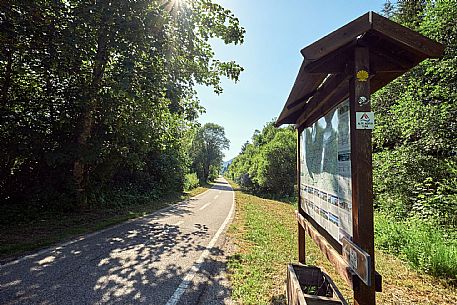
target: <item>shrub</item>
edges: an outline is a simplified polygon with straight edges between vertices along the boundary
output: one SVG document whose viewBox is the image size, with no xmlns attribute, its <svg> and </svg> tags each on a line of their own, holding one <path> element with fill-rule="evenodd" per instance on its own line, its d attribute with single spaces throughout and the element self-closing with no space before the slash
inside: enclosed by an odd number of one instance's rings
<svg viewBox="0 0 457 305">
<path fill-rule="evenodd" d="M 377 247 L 399 256 L 407 261 L 415 268 L 423 271 L 431 275 L 449 278 L 453 280 L 457 279 L 457 239 L 457 235 L 455 231 L 447 230 L 431 222 L 426 222 L 418 218 L 412 217 L 403 221 L 399 221 L 380 213 L 376 214 L 375 229 L 375 242 Z"/>
<path fill-rule="evenodd" d="M 196 173 L 190 173 L 185 175 L 184 184 L 184 189 L 185 191 L 189 191 L 199 186 L 199 180 Z"/>
</svg>

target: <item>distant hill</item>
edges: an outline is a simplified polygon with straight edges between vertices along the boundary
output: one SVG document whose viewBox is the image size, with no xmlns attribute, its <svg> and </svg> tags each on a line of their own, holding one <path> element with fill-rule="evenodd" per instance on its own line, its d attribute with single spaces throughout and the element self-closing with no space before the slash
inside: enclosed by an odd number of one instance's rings
<svg viewBox="0 0 457 305">
<path fill-rule="evenodd" d="M 231 160 L 225 161 L 223 162 L 221 170 L 221 174 L 224 174 L 227 170 L 229 166 L 233 161 L 233 159 L 229 159 Z"/>
</svg>

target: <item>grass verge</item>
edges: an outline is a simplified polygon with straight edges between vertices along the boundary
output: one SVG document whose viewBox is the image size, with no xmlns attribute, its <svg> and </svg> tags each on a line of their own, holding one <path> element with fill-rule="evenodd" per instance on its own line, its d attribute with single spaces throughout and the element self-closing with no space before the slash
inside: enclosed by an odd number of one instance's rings
<svg viewBox="0 0 457 305">
<path fill-rule="evenodd" d="M 375 218 L 376 246 L 398 256 L 408 262 L 412 266 L 429 274 L 446 279 L 448 281 L 457 285 L 457 233 L 445 230 L 439 226 L 415 218 L 411 218 L 401 221 L 393 219 L 384 214 L 378 213 Z"/>
<path fill-rule="evenodd" d="M 284 285 L 286 276 L 286 267 L 288 263 L 297 261 L 297 225 L 294 214 L 295 206 L 277 201 L 264 199 L 237 190 L 237 185 L 231 184 L 236 190 L 236 214 L 233 222 L 227 234 L 237 247 L 236 253 L 229 258 L 228 265 L 229 278 L 232 286 L 232 298 L 241 304 L 286 304 Z M 378 272 L 383 275 L 383 292 L 377 294 L 378 304 L 457 304 L 457 290 L 446 281 L 413 271 L 408 265 L 392 255 L 377 250 L 376 255 L 376 264 Z M 321 266 L 330 274 L 345 297 L 352 303 L 352 292 L 334 271 L 333 267 L 322 254 L 311 239 L 306 238 L 307 260 L 309 264 Z"/>
<path fill-rule="evenodd" d="M 88 211 L 67 213 L 62 212 L 44 211 L 37 213 L 25 213 L 19 209 L 12 209 L 2 215 L 0 225 L 0 262 L 5 262 L 38 249 L 50 246 L 57 243 L 85 234 L 97 231 L 113 225 L 121 223 L 127 220 L 144 216 L 160 209 L 202 193 L 211 187 L 211 184 L 207 184 L 181 194 L 174 194 L 167 197 L 156 200 L 141 200 L 142 203 L 111 208 L 105 208 L 93 209 Z"/>
</svg>

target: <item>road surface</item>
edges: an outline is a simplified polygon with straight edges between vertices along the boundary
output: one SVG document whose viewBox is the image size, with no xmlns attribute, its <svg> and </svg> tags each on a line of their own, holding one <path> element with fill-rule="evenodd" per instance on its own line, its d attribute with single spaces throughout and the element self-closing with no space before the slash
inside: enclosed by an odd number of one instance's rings
<svg viewBox="0 0 457 305">
<path fill-rule="evenodd" d="M 0 304 L 60 304 L 149 304 L 160 305 L 203 304 L 220 304 L 228 299 L 228 291 L 221 282 L 222 262 L 215 258 L 224 254 L 220 247 L 221 240 L 234 211 L 234 192 L 224 179 L 220 178 L 212 188 L 204 193 L 187 201 L 159 211 L 149 216 L 131 221 L 122 224 L 40 252 L 0 266 Z"/>
</svg>

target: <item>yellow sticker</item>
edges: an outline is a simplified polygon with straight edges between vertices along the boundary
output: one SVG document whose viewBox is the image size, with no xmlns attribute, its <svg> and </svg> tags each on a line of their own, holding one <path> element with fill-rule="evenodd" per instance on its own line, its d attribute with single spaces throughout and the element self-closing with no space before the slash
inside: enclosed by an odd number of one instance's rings
<svg viewBox="0 0 457 305">
<path fill-rule="evenodd" d="M 367 81 L 369 76 L 369 73 L 367 71 L 363 70 L 359 70 L 356 75 L 357 80 L 363 82 Z"/>
</svg>

